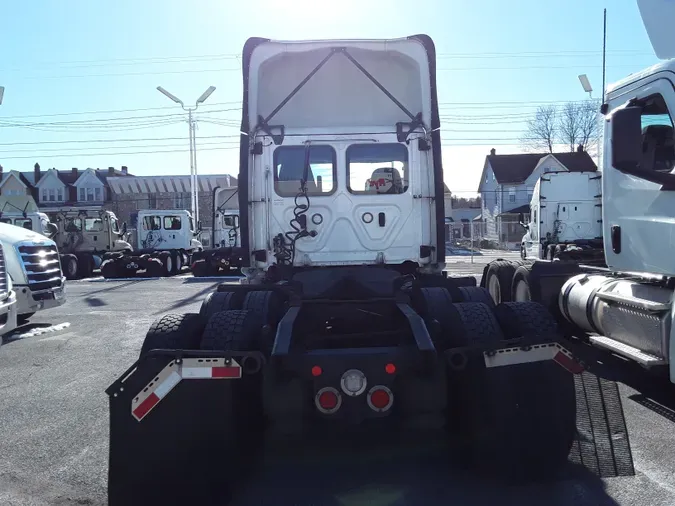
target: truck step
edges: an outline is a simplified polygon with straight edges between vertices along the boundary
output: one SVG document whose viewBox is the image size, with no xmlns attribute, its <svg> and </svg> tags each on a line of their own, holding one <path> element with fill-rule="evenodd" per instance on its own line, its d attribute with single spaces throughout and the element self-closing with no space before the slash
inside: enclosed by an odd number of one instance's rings
<svg viewBox="0 0 675 506">
<path fill-rule="evenodd" d="M 649 368 L 665 365 L 668 363 L 664 358 L 652 355 L 644 352 L 639 349 L 605 336 L 590 336 L 589 339 L 592 344 L 614 352 L 620 355 L 635 361 L 644 367 Z"/>
</svg>

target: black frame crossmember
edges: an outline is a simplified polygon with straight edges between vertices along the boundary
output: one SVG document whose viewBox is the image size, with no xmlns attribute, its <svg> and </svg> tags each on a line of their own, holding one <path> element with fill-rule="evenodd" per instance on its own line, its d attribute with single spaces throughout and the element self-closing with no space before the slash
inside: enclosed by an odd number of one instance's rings
<svg viewBox="0 0 675 506">
<path fill-rule="evenodd" d="M 400 142 L 406 142 L 410 134 L 417 128 L 424 125 L 422 111 L 415 115 L 408 110 L 400 101 L 348 52 L 346 47 L 333 47 L 330 51 L 288 95 L 276 106 L 270 114 L 265 117 L 258 115 L 257 120 L 256 130 L 260 130 L 269 135 L 276 146 L 282 144 L 285 136 L 285 125 L 271 125 L 269 122 L 305 85 L 335 54 L 340 53 L 344 55 L 358 69 L 401 110 L 410 118 L 411 122 L 396 122 L 396 129 L 397 140 Z M 280 134 L 274 134 L 272 130 L 279 130 Z M 408 127 L 407 131 L 403 131 L 406 126 Z"/>
</svg>

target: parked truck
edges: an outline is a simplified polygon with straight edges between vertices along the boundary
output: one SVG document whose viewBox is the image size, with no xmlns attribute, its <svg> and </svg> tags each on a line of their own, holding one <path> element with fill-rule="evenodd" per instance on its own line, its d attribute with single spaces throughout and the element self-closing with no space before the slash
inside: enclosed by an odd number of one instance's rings
<svg viewBox="0 0 675 506">
<path fill-rule="evenodd" d="M 128 236 L 125 223 L 121 224 L 113 212 L 105 210 L 85 210 L 77 208 L 60 210 L 56 215 L 55 223 L 56 231 L 52 236 L 58 247 L 61 256 L 61 260 L 67 279 L 74 279 L 90 277 L 96 269 L 102 269 L 105 259 L 120 257 L 124 254 L 130 253 L 133 249 L 128 241 Z"/>
<path fill-rule="evenodd" d="M 213 224 L 210 243 L 211 247 L 205 249 L 194 255 L 191 270 L 194 276 L 199 277 L 207 276 L 228 275 L 238 270 L 243 264 L 243 252 L 241 245 L 239 214 L 238 206 L 237 189 L 216 187 L 213 192 Z"/>
<path fill-rule="evenodd" d="M 203 250 L 202 243 L 196 238 L 201 228 L 198 223 L 196 228 L 194 221 L 190 212 L 186 210 L 143 210 L 138 212 L 137 241 L 137 249 L 133 256 L 160 260 L 163 267 L 163 275 L 168 276 L 181 273 L 184 266 L 190 266 L 195 253 Z"/>
<path fill-rule="evenodd" d="M 602 185 L 602 231 L 607 269 L 562 262 L 535 262 L 531 265 L 520 265 L 500 259 L 486 266 L 482 284 L 489 287 L 494 300 L 537 301 L 549 308 L 570 336 L 634 362 L 654 372 L 661 372 L 675 384 L 675 326 L 672 321 L 675 308 L 675 175 L 675 143 L 672 118 L 675 111 L 675 59 L 668 60 L 631 75 L 608 88 L 600 111 L 604 115 Z M 664 1 L 638 1 L 643 20 L 657 55 L 663 58 L 675 58 L 675 37 L 671 22 L 675 17 L 675 3 Z"/>
<path fill-rule="evenodd" d="M 61 306 L 66 302 L 65 283 L 66 279 L 63 275 L 56 243 L 52 240 L 38 233 L 19 226 L 0 223 L 0 242 L 3 246 L 4 262 L 0 271 L 0 278 L 6 273 L 11 277 L 15 298 L 15 311 L 18 324 L 23 324 L 38 311 Z M 2 283 L 0 279 L 0 299 L 2 295 Z"/>
<path fill-rule="evenodd" d="M 203 300 L 200 313 L 167 314 L 155 321 L 145 337 L 138 360 L 107 389 L 110 411 L 108 497 L 110 506 L 146 504 L 224 504 L 261 454 L 278 443 L 295 450 L 311 437 L 352 445 L 363 431 L 394 446 L 413 435 L 457 438 L 465 463 L 479 472 L 492 472 L 504 479 L 530 479 L 554 476 L 570 458 L 607 476 L 633 472 L 617 385 L 588 373 L 560 337 L 554 318 L 540 304 L 529 302 L 494 305 L 485 290 L 475 286 L 475 279 L 445 277 L 444 191 L 434 45 L 427 35 L 388 40 L 275 41 L 262 38 L 248 39 L 242 52 L 243 97 L 238 195 L 244 279 L 238 284 L 221 284 Z M 589 420 L 588 412 L 603 414 Z"/>
<path fill-rule="evenodd" d="M 519 219 L 526 231 L 521 243 L 521 256 L 523 260 L 547 259 L 548 260 L 575 261 L 594 264 L 603 261 L 601 185 L 601 172 L 574 172 L 560 171 L 544 173 L 536 182 L 530 204 L 529 223 L 524 223 L 522 213 Z"/>
<path fill-rule="evenodd" d="M 3 336 L 13 331 L 18 326 L 17 309 L 17 300 L 13 285 L 12 279 L 8 271 L 4 249 L 1 241 L 0 244 L 0 347 L 2 344 Z"/>
</svg>

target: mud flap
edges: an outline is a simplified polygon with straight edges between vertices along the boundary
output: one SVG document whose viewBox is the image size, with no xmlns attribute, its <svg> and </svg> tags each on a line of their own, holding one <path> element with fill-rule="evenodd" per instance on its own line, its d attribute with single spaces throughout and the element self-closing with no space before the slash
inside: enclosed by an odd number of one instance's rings
<svg viewBox="0 0 675 506">
<path fill-rule="evenodd" d="M 485 351 L 484 360 L 487 368 L 499 368 L 505 366 L 519 366 L 548 361 L 554 362 L 574 375 L 574 385 L 576 400 L 576 433 L 569 455 L 569 462 L 582 466 L 592 473 L 603 478 L 635 475 L 634 467 L 628 432 L 618 387 L 615 381 L 602 378 L 585 369 L 585 364 L 569 351 L 569 343 L 549 342 L 525 346 L 521 345 Z"/>
<path fill-rule="evenodd" d="M 155 504 L 223 504 L 228 500 L 232 485 L 244 477 L 249 456 L 255 455 L 255 446 L 250 440 L 261 417 L 258 403 L 260 368 L 264 360 L 259 353 L 184 352 L 182 356 L 163 350 L 153 350 L 143 357 L 108 388 L 110 411 L 110 432 L 108 498 L 110 506 L 129 506 Z"/>
</svg>

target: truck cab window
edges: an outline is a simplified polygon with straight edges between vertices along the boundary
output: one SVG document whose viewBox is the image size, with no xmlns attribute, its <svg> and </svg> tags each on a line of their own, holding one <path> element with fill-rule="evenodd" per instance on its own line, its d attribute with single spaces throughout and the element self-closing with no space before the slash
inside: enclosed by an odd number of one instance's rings
<svg viewBox="0 0 675 506">
<path fill-rule="evenodd" d="M 119 225 L 119 221 L 116 219 L 111 219 L 111 231 L 116 234 L 117 234 L 120 232 Z"/>
<path fill-rule="evenodd" d="M 653 170 L 661 172 L 671 172 L 675 166 L 675 145 L 673 123 L 665 101 L 661 95 L 655 95 L 644 99 L 642 118 L 642 159 L 640 165 L 641 170 Z"/>
<path fill-rule="evenodd" d="M 32 220 L 30 219 L 17 218 L 16 220 L 15 218 L 15 225 L 19 227 L 22 227 L 29 230 L 33 230 L 32 224 Z"/>
<path fill-rule="evenodd" d="M 103 231 L 103 224 L 101 218 L 85 218 L 85 231 L 90 232 L 98 232 Z"/>
<path fill-rule="evenodd" d="M 347 150 L 347 170 L 348 190 L 354 194 L 401 194 L 407 191 L 409 184 L 408 161 L 408 151 L 406 145 L 395 143 L 388 144 L 352 144 Z"/>
<path fill-rule="evenodd" d="M 0 218 L 0 221 L 1 223 L 12 224 L 12 220 L 9 218 Z"/>
<path fill-rule="evenodd" d="M 282 197 L 294 197 L 299 193 L 305 162 L 305 145 L 300 146 L 281 146 L 274 151 L 274 182 L 275 192 Z M 323 145 L 310 145 L 310 164 L 307 181 L 307 194 L 311 196 L 332 194 L 335 189 L 336 171 L 336 152 L 331 146 Z"/>
<path fill-rule="evenodd" d="M 79 218 L 66 218 L 65 227 L 66 232 L 78 232 L 82 230 L 82 220 Z"/>
<path fill-rule="evenodd" d="M 164 230 L 181 230 L 181 218 L 178 216 L 164 216 Z"/>
<path fill-rule="evenodd" d="M 145 216 L 143 219 L 143 230 L 160 230 L 161 226 L 161 221 L 159 216 Z"/>
<path fill-rule="evenodd" d="M 233 215 L 224 215 L 223 218 L 223 226 L 228 227 L 236 227 L 237 225 L 237 217 Z"/>
</svg>

